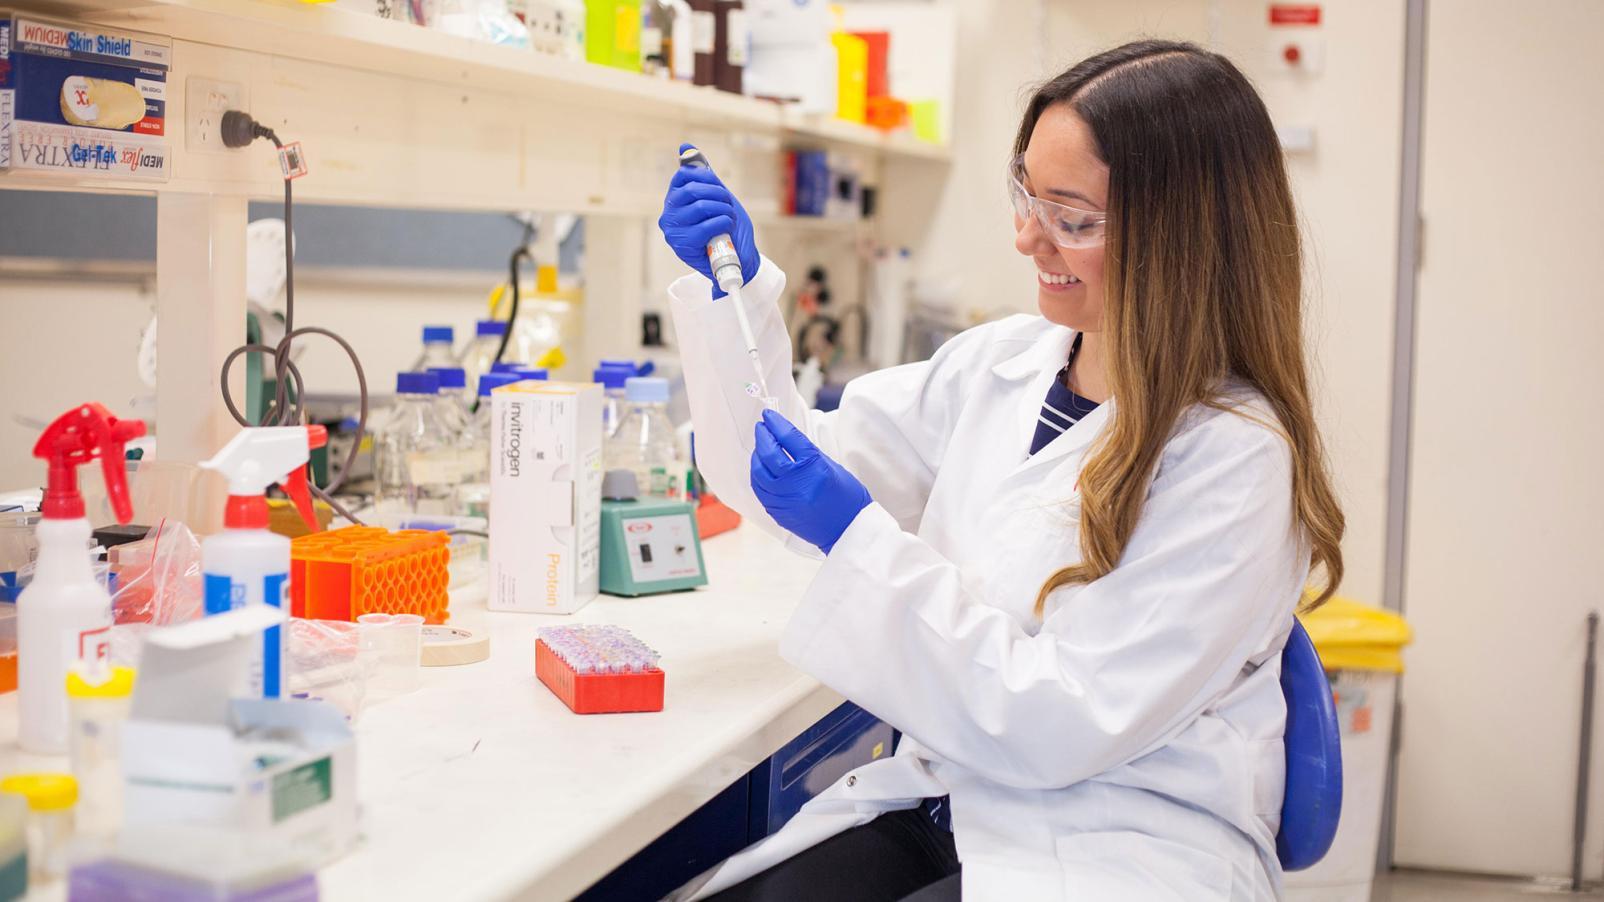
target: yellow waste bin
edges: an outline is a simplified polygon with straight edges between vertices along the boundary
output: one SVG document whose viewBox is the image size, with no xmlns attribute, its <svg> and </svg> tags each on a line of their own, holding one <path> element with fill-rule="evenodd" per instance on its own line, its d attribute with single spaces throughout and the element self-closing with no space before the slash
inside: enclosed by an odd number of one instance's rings
<svg viewBox="0 0 1604 902">
<path fill-rule="evenodd" d="M 1338 830 L 1326 857 L 1311 868 L 1286 875 L 1286 899 L 1290 902 L 1369 902 L 1382 819 L 1398 677 L 1403 671 L 1402 650 L 1413 638 L 1408 624 L 1397 614 L 1337 596 L 1315 611 L 1299 616 L 1317 650 L 1330 679 L 1336 702 L 1342 743 L 1344 794 Z"/>
</svg>

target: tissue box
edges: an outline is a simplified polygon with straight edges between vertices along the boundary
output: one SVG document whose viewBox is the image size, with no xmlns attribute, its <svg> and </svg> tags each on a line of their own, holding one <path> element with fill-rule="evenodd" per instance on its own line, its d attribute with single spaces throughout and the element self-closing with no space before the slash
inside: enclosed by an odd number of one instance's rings
<svg viewBox="0 0 1604 902">
<path fill-rule="evenodd" d="M 319 865 L 340 857 L 355 844 L 358 834 L 354 737 L 341 711 L 322 701 L 239 698 L 239 690 L 249 679 L 250 653 L 260 642 L 263 629 L 282 624 L 282 610 L 260 604 L 153 631 L 146 638 L 129 719 L 122 732 L 125 826 L 129 829 L 177 825 L 208 826 L 285 845 Z"/>
<path fill-rule="evenodd" d="M 170 41 L 159 37 L 41 19 L 27 13 L 0 11 L 0 170 L 30 170 L 166 181 L 170 175 L 169 147 L 165 137 L 166 89 L 171 53 Z"/>
<path fill-rule="evenodd" d="M 526 381 L 495 389 L 492 394 L 490 539 L 489 546 L 491 586 L 488 606 L 490 610 L 571 614 L 597 596 L 599 589 L 599 549 L 601 510 L 603 388 L 599 384 Z"/>
</svg>

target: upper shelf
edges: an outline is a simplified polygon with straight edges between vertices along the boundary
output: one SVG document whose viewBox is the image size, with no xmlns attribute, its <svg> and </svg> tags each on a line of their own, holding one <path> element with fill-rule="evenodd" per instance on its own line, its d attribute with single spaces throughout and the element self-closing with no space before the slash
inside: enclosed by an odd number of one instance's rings
<svg viewBox="0 0 1604 902">
<path fill-rule="evenodd" d="M 775 103 L 454 36 L 408 24 L 295 0 L 46 0 L 30 5 L 38 11 L 225 48 L 237 49 L 477 91 L 561 97 L 564 101 L 616 114 L 669 113 L 688 123 L 723 127 L 742 126 L 804 140 L 865 149 L 893 158 L 948 161 L 949 150 L 904 135 L 888 136 L 875 129 L 839 120 L 801 117 Z"/>
</svg>

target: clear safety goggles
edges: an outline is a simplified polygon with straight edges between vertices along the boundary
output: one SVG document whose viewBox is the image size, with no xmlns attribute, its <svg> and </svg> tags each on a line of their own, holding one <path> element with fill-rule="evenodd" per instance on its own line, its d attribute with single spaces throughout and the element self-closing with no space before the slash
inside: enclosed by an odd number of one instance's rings
<svg viewBox="0 0 1604 902">
<path fill-rule="evenodd" d="M 1019 229 L 1033 215 L 1041 227 L 1057 246 L 1067 248 L 1086 248 L 1101 244 L 1104 239 L 1107 213 L 1084 210 L 1033 196 L 1023 187 L 1024 169 L 1023 156 L 1016 156 L 1009 167 L 1008 191 Z"/>
</svg>

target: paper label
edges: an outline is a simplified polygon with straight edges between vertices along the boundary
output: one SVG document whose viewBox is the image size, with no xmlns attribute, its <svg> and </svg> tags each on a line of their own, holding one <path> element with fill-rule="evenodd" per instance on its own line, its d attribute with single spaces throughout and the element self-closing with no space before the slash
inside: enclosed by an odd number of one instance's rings
<svg viewBox="0 0 1604 902">
<path fill-rule="evenodd" d="M 249 669 L 248 692 L 250 697 L 277 698 L 282 692 L 283 627 L 274 626 L 264 631 L 260 653 L 253 654 Z M 246 582 L 232 580 L 228 575 L 208 573 L 203 576 L 204 598 L 204 609 L 207 615 L 222 613 L 242 607 L 254 602 Z M 288 605 L 288 573 L 279 573 L 263 576 L 260 602 L 282 609 Z"/>
<path fill-rule="evenodd" d="M 701 576 L 701 569 L 695 546 L 695 531 L 691 515 L 687 513 L 628 519 L 622 523 L 632 579 L 637 585 L 668 580 Z"/>
<path fill-rule="evenodd" d="M 8 168 L 12 165 L 11 148 L 14 94 L 13 90 L 0 90 L 0 169 Z"/>
<path fill-rule="evenodd" d="M 692 43 L 695 53 L 702 54 L 711 54 L 715 51 L 716 35 L 716 18 L 714 13 L 710 11 L 693 11 L 691 16 L 692 24 Z"/>
<path fill-rule="evenodd" d="M 297 141 L 286 145 L 277 152 L 283 177 L 287 180 L 293 180 L 306 175 L 308 170 L 306 158 L 302 150 L 301 143 Z"/>
<path fill-rule="evenodd" d="M 330 757 L 324 757 L 273 777 L 271 790 L 272 822 L 277 824 L 297 814 L 330 801 L 333 795 L 332 776 L 332 761 Z"/>
<path fill-rule="evenodd" d="M 745 11 L 740 9 L 732 9 L 727 12 L 727 60 L 730 66 L 743 67 L 748 64 L 750 35 Z"/>
<path fill-rule="evenodd" d="M 65 647 L 64 660 L 68 662 L 81 661 L 90 664 L 111 664 L 110 634 L 111 624 L 108 611 L 108 622 L 101 626 L 77 633 L 69 633 L 64 637 Z"/>
</svg>

